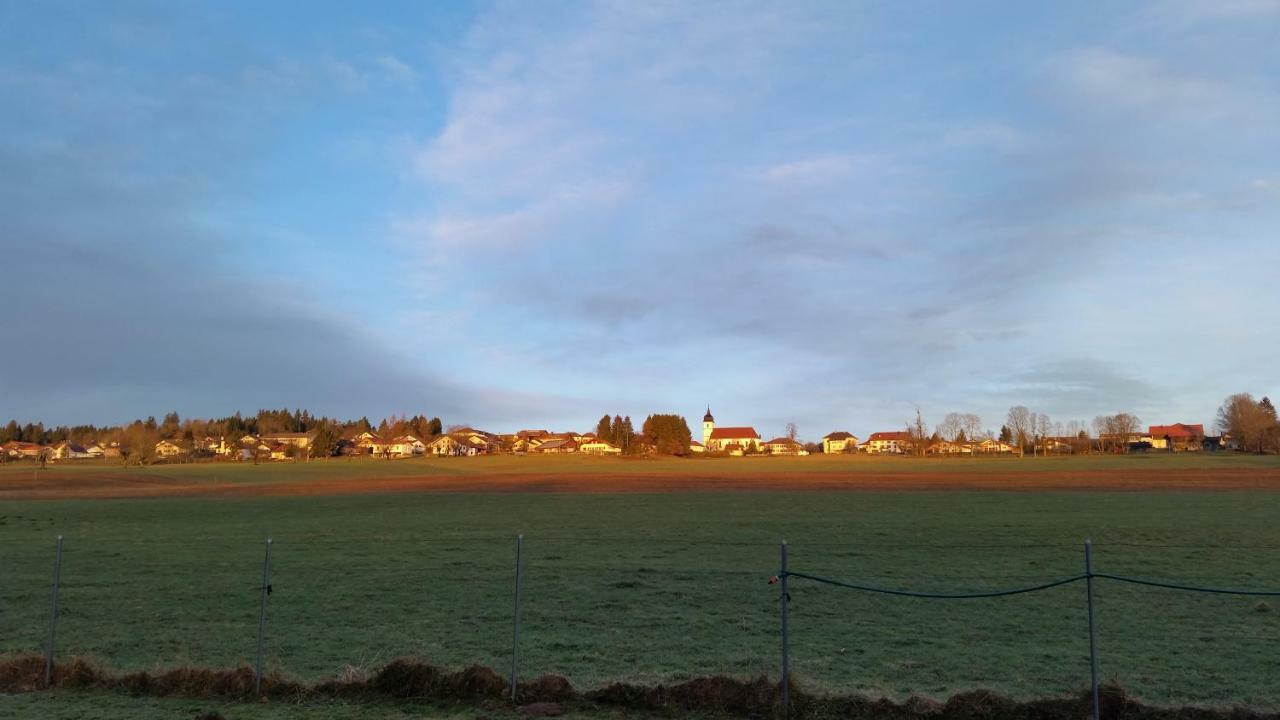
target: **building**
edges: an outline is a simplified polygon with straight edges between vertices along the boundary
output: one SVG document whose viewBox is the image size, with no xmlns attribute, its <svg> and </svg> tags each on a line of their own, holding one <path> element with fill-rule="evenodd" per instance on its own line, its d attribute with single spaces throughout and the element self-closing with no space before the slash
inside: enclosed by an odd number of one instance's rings
<svg viewBox="0 0 1280 720">
<path fill-rule="evenodd" d="M 714 419 L 708 407 L 703 420 L 703 444 L 706 450 L 714 452 L 734 452 L 741 453 L 749 449 L 757 452 L 762 450 L 763 444 L 759 435 L 753 427 L 745 426 L 716 428 Z"/>
<path fill-rule="evenodd" d="M 863 446 L 864 451 L 871 454 L 902 454 L 910 452 L 914 449 L 914 443 L 911 434 L 905 431 L 897 431 L 893 432 L 876 432 L 871 434 Z"/>
<path fill-rule="evenodd" d="M 1012 453 L 1016 450 L 1012 445 L 993 438 L 987 438 L 980 442 L 975 447 L 977 452 L 988 454 L 1005 454 Z"/>
<path fill-rule="evenodd" d="M 802 444 L 795 440 L 785 437 L 780 437 L 771 440 L 763 444 L 764 451 L 772 455 L 786 455 L 803 456 L 809 454 Z"/>
<path fill-rule="evenodd" d="M 584 454 L 605 455 L 621 455 L 622 449 L 608 442 L 591 437 L 578 442 L 579 451 Z"/>
<path fill-rule="evenodd" d="M 690 440 L 690 453 L 703 453 L 706 451 L 706 447 L 701 443 L 695 440 Z"/>
<path fill-rule="evenodd" d="M 265 433 L 260 436 L 260 441 L 270 444 L 280 444 L 292 446 L 298 449 L 309 449 L 314 440 L 315 433 Z"/>
<path fill-rule="evenodd" d="M 859 444 L 858 438 L 850 433 L 843 431 L 836 431 L 825 436 L 822 440 L 823 454 L 830 454 L 854 452 Z"/>
<path fill-rule="evenodd" d="M 577 452 L 579 448 L 578 442 L 569 437 L 562 438 L 547 439 L 537 445 L 534 449 L 536 452 L 556 454 Z"/>
<path fill-rule="evenodd" d="M 186 450 L 175 442 L 168 440 L 160 440 L 155 447 L 155 452 L 158 457 L 165 458 L 169 458 L 179 456 L 185 454 Z"/>
<path fill-rule="evenodd" d="M 925 450 L 925 454 L 930 455 L 951 455 L 972 454 L 973 448 L 972 444 L 944 440 L 940 440 L 927 446 Z"/>
<path fill-rule="evenodd" d="M 1202 449 L 1205 436 L 1202 424 L 1190 424 L 1177 423 L 1170 425 L 1150 425 L 1148 436 L 1153 449 L 1165 449 L 1175 451 L 1194 451 Z"/>
<path fill-rule="evenodd" d="M 427 451 L 436 456 L 472 456 L 491 453 L 494 445 L 487 441 L 470 437 L 466 435 L 456 435 L 452 434 L 439 436 L 427 446 Z"/>
</svg>

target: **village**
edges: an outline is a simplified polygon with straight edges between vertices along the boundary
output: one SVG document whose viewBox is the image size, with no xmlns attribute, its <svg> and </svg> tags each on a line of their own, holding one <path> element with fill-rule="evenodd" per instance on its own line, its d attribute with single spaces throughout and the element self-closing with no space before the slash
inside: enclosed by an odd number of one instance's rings
<svg viewBox="0 0 1280 720">
<path fill-rule="evenodd" d="M 1207 436 L 1202 424 L 1174 423 L 1116 433 L 1099 432 L 1092 436 L 1083 430 L 1071 435 L 1032 434 L 1019 438 L 1006 426 L 996 433 L 967 438 L 962 430 L 947 437 L 909 429 L 871 432 L 863 439 L 843 429 L 827 433 L 819 442 L 802 443 L 791 425 L 788 433 L 766 441 L 753 426 L 718 426 L 709 407 L 701 424 L 701 440 L 689 438 L 687 447 L 671 450 L 668 444 L 661 454 L 693 456 L 795 456 L 848 454 L 946 457 L 1020 455 L 1054 455 L 1158 451 L 1185 452 L 1239 449 L 1229 435 Z M 328 457 L 363 458 L 386 460 L 420 457 L 471 457 L 497 454 L 610 456 L 658 454 L 658 448 L 642 434 L 623 442 L 600 436 L 609 429 L 606 421 L 598 433 L 525 429 L 509 434 L 493 433 L 468 427 L 453 427 L 423 438 L 411 433 L 381 434 L 371 429 L 351 433 L 332 442 L 322 441 L 318 432 L 248 433 L 238 437 L 165 438 L 157 441 L 145 457 L 152 462 L 232 461 L 239 462 L 294 462 Z M 131 448 L 117 440 L 87 443 L 64 441 L 48 444 L 11 440 L 0 445 L 0 460 L 51 462 L 129 458 Z"/>
</svg>

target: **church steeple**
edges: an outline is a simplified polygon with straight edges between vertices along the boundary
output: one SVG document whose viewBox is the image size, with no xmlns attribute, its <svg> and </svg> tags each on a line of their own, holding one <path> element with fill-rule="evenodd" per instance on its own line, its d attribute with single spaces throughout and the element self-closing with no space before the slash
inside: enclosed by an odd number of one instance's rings
<svg viewBox="0 0 1280 720">
<path fill-rule="evenodd" d="M 714 422 L 714 418 L 712 415 L 708 404 L 707 408 L 706 413 L 703 420 L 705 422 Z"/>
<path fill-rule="evenodd" d="M 711 435 L 714 429 L 714 418 L 712 415 L 708 405 L 706 414 L 704 415 L 703 424 L 703 445 L 709 450 L 713 449 L 709 446 Z"/>
</svg>

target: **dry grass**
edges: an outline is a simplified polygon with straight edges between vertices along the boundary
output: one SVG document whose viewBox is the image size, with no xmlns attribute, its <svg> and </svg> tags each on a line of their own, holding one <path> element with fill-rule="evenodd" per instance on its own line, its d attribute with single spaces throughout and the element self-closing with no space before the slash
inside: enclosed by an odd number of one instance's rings
<svg viewBox="0 0 1280 720">
<path fill-rule="evenodd" d="M 261 697 L 255 695 L 253 672 L 246 667 L 219 670 L 184 667 L 156 673 L 111 674 L 78 659 L 57 665 L 52 684 L 55 689 L 98 690 L 141 695 L 213 699 L 301 702 L 318 697 L 335 697 L 350 700 L 451 702 L 485 708 L 509 703 L 509 684 L 492 669 L 477 665 L 455 672 L 411 659 L 396 659 L 368 678 L 349 675 L 309 686 L 272 674 L 263 678 Z M 644 686 L 617 682 L 592 691 L 579 692 L 564 678 L 550 675 L 518 686 L 516 705 L 559 703 L 650 712 L 669 716 L 700 715 L 757 718 L 781 716 L 780 686 L 763 677 L 747 681 L 720 676 L 699 677 L 679 684 Z M 957 693 L 944 702 L 917 695 L 899 703 L 887 699 L 813 694 L 793 683 L 791 690 L 791 718 L 882 718 L 888 720 L 1022 720 L 1079 720 L 1090 715 L 1089 694 L 1020 702 L 986 689 Z M 1262 713 L 1245 708 L 1152 707 L 1133 700 L 1119 686 L 1107 686 L 1101 693 L 1102 720 L 1275 720 L 1280 715 Z M 44 659 L 35 654 L 0 659 L 0 693 L 32 692 L 43 688 Z"/>
</svg>

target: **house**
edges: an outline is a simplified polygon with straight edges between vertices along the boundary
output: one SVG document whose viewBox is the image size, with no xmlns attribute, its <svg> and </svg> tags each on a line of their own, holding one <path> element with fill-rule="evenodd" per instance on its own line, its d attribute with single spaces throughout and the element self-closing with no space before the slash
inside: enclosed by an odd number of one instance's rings
<svg viewBox="0 0 1280 720">
<path fill-rule="evenodd" d="M 951 455 L 972 454 L 973 448 L 972 444 L 951 441 L 947 440 L 940 440 L 927 446 L 925 450 L 925 454 L 930 455 Z"/>
<path fill-rule="evenodd" d="M 1170 425 L 1150 425 L 1148 435 L 1153 449 L 1162 449 L 1174 451 L 1192 451 L 1202 449 L 1205 436 L 1203 424 L 1192 424 L 1177 423 Z"/>
<path fill-rule="evenodd" d="M 52 460 L 85 459 L 91 457 L 84 446 L 64 441 L 56 444 L 51 449 L 49 458 Z"/>
<path fill-rule="evenodd" d="M 155 452 L 158 457 L 165 458 L 175 457 L 185 454 L 186 450 L 175 442 L 168 440 L 161 440 L 155 446 Z"/>
<path fill-rule="evenodd" d="M 779 437 L 762 444 L 764 451 L 772 455 L 787 455 L 804 456 L 809 454 L 802 444 L 795 440 L 785 437 Z"/>
<path fill-rule="evenodd" d="M 893 432 L 876 432 L 871 434 L 863 446 L 865 452 L 873 454 L 903 454 L 909 452 L 915 447 L 911 434 L 905 431 L 895 431 Z"/>
<path fill-rule="evenodd" d="M 988 438 L 976 444 L 975 449 L 978 452 L 988 454 L 1005 454 L 1012 453 L 1016 450 L 1012 445 L 996 439 Z"/>
<path fill-rule="evenodd" d="M 616 446 L 606 441 L 595 439 L 594 436 L 581 441 L 574 441 L 578 443 L 579 451 L 584 454 L 605 455 L 620 455 L 623 451 Z"/>
<path fill-rule="evenodd" d="M 535 447 L 534 452 L 545 453 L 552 453 L 556 454 L 577 452 L 579 448 L 579 444 L 569 436 L 564 438 L 560 438 L 545 440 Z"/>
<path fill-rule="evenodd" d="M 89 458 L 101 458 L 106 456 L 106 450 L 102 445 L 95 443 L 86 447 L 85 451 Z"/>
<path fill-rule="evenodd" d="M 823 454 L 830 454 L 854 452 L 859 444 L 858 438 L 850 433 L 843 431 L 837 431 L 824 436 L 822 440 Z"/>
<path fill-rule="evenodd" d="M 315 438 L 315 433 L 291 432 L 281 432 L 279 433 L 265 433 L 260 436 L 261 441 L 271 444 L 281 444 L 304 450 L 309 449 Z"/>
<path fill-rule="evenodd" d="M 763 445 L 759 433 L 752 427 L 747 426 L 727 427 L 716 428 L 714 419 L 708 407 L 703 420 L 703 444 L 708 451 L 717 452 L 729 452 L 739 454 L 747 450 L 760 451 Z"/>
<path fill-rule="evenodd" d="M 1064 454 L 1073 453 L 1075 450 L 1074 442 L 1078 442 L 1078 439 L 1070 437 L 1043 437 L 1035 440 L 1034 445 L 1034 451 L 1038 453 L 1049 454 Z"/>
<path fill-rule="evenodd" d="M 19 441 L 11 441 L 6 443 L 2 446 L 10 457 L 17 458 L 38 458 L 45 448 L 39 444 Z"/>
<path fill-rule="evenodd" d="M 289 459 L 289 452 L 294 446 L 285 443 L 277 442 L 269 445 L 268 450 L 268 457 L 272 460 L 285 460 Z"/>
<path fill-rule="evenodd" d="M 428 446 L 429 453 L 440 456 L 473 456 L 494 453 L 501 445 L 487 437 L 462 434 L 441 435 Z"/>
<path fill-rule="evenodd" d="M 706 451 L 706 447 L 701 443 L 695 440 L 690 440 L 690 452 L 695 453 L 703 453 Z"/>
<path fill-rule="evenodd" d="M 390 441 L 388 449 L 391 455 L 399 457 L 408 457 L 422 455 L 426 450 L 426 445 L 420 440 L 414 436 L 406 434 L 407 435 L 398 436 Z"/>
</svg>

